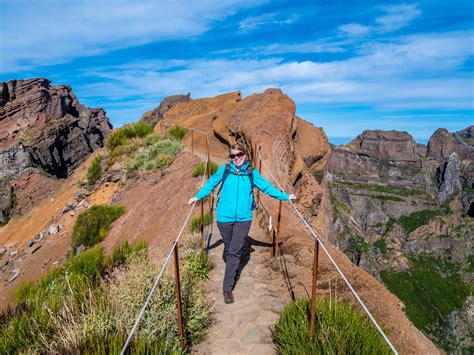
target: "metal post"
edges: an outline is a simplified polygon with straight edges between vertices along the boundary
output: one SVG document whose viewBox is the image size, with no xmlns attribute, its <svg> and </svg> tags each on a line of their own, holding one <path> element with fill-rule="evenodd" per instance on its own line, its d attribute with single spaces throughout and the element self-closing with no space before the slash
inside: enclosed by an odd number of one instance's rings
<svg viewBox="0 0 474 355">
<path fill-rule="evenodd" d="M 193 155 L 194 153 L 194 148 L 193 150 L 194 146 L 194 141 L 193 134 L 193 130 L 191 130 L 191 151 Z"/>
<path fill-rule="evenodd" d="M 200 212 L 201 222 L 200 227 L 201 241 L 200 245 L 202 251 L 204 248 L 204 202 L 202 199 L 201 204 Z"/>
<path fill-rule="evenodd" d="M 184 334 L 182 314 L 181 291 L 180 283 L 179 266 L 178 249 L 178 245 L 175 241 L 174 252 L 175 275 L 176 281 L 176 299 L 177 303 L 178 323 L 178 329 L 181 347 L 183 350 L 185 345 L 184 340 Z"/>
<path fill-rule="evenodd" d="M 310 309 L 311 314 L 310 318 L 311 336 L 315 335 L 314 334 L 315 315 L 316 295 L 317 274 L 318 266 L 319 247 L 319 243 L 317 240 L 315 241 L 314 252 L 313 266 L 312 289 L 311 310 Z"/>
<path fill-rule="evenodd" d="M 282 206 L 282 201 L 279 201 L 279 207 L 277 220 L 277 224 L 275 240 L 274 242 L 276 246 L 276 251 L 275 256 L 278 256 L 279 252 L 278 250 L 279 248 L 279 242 L 278 242 L 280 235 L 281 214 Z"/>
</svg>

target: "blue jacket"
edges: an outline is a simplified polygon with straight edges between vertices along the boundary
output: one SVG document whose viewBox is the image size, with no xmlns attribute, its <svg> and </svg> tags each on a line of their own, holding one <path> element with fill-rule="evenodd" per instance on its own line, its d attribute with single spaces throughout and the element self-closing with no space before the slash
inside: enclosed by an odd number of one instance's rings
<svg viewBox="0 0 474 355">
<path fill-rule="evenodd" d="M 252 220 L 252 205 L 253 201 L 251 184 L 247 169 L 251 165 L 248 161 L 242 165 L 239 174 L 238 176 L 235 164 L 231 162 L 231 171 L 223 184 L 217 207 L 217 213 L 216 220 L 219 222 L 239 222 Z M 289 195 L 282 192 L 274 187 L 255 169 L 253 169 L 253 178 L 255 187 L 270 196 L 283 201 L 289 200 Z M 213 176 L 212 175 L 202 189 L 197 193 L 196 197 L 199 201 L 209 195 L 221 182 L 225 171 L 225 165 L 222 165 Z"/>
</svg>

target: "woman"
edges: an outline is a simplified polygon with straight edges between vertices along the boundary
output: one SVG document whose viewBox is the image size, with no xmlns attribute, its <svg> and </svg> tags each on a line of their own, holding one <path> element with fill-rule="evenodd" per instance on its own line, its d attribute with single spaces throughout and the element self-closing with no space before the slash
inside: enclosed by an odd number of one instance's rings
<svg viewBox="0 0 474 355">
<path fill-rule="evenodd" d="M 226 264 L 223 286 L 224 303 L 234 303 L 232 291 L 235 285 L 237 274 L 244 245 L 251 225 L 254 202 L 252 183 L 252 177 L 254 186 L 271 197 L 284 201 L 297 199 L 295 195 L 288 195 L 276 189 L 256 170 L 252 169 L 244 147 L 239 144 L 233 144 L 230 150 L 230 168 L 221 187 L 221 193 L 217 205 L 217 225 L 224 242 L 224 260 Z M 193 204 L 209 195 L 223 180 L 227 165 L 222 165 L 195 196 L 189 200 L 189 204 Z"/>
</svg>

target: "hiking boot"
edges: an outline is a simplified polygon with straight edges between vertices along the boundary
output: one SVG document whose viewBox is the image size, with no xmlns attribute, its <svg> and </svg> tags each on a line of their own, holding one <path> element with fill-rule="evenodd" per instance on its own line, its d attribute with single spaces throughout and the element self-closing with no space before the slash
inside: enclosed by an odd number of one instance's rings
<svg viewBox="0 0 474 355">
<path fill-rule="evenodd" d="M 225 291 L 223 292 L 224 298 L 224 303 L 226 304 L 230 304 L 234 302 L 234 298 L 232 292 L 233 291 Z"/>
</svg>

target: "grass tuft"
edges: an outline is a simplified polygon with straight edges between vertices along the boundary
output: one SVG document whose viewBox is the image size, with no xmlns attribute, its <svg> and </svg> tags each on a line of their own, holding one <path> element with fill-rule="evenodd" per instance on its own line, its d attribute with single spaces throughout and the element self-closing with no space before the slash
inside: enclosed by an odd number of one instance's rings
<svg viewBox="0 0 474 355">
<path fill-rule="evenodd" d="M 72 240 L 72 247 L 75 248 L 81 244 L 87 247 L 94 245 L 104 239 L 107 235 L 113 222 L 125 212 L 125 206 L 117 205 L 113 206 L 107 205 L 95 205 L 86 211 L 80 214 L 73 227 Z"/>
<path fill-rule="evenodd" d="M 200 230 L 201 221 L 201 217 L 200 216 L 196 216 L 191 219 L 189 228 L 191 233 L 192 233 L 196 232 Z M 205 212 L 207 213 L 204 213 L 204 224 L 205 226 L 211 224 L 212 220 L 212 217 L 210 213 L 209 212 Z M 200 202 L 203 203 L 203 201 Z"/>
<path fill-rule="evenodd" d="M 310 326 L 310 300 L 302 299 L 289 303 L 283 310 L 273 332 L 276 349 L 279 354 L 348 354 L 352 353 L 361 354 L 391 354 L 390 349 L 367 317 L 359 313 L 349 304 L 332 300 L 327 298 L 317 299 L 317 316 L 315 320 L 315 335 L 311 337 Z"/>
<path fill-rule="evenodd" d="M 167 131 L 168 133 L 173 139 L 178 140 L 182 140 L 188 131 L 187 128 L 180 126 L 176 126 L 169 128 Z"/>
<path fill-rule="evenodd" d="M 101 174 L 101 163 L 103 158 L 102 155 L 97 155 L 93 160 L 91 164 L 88 169 L 86 177 L 88 185 L 94 185 L 99 178 Z"/>
<path fill-rule="evenodd" d="M 195 177 L 202 176 L 204 173 L 206 169 L 206 164 L 205 162 L 201 162 L 193 169 L 192 174 L 192 176 Z M 215 174 L 219 167 L 220 166 L 216 163 L 211 161 L 210 164 L 210 173 L 211 175 Z"/>
<path fill-rule="evenodd" d="M 138 121 L 138 122 L 126 125 L 120 128 L 116 129 L 108 136 L 106 146 L 112 151 L 119 146 L 127 145 L 129 140 L 129 139 L 137 137 L 144 137 L 153 132 L 153 126 L 143 121 Z"/>
</svg>

